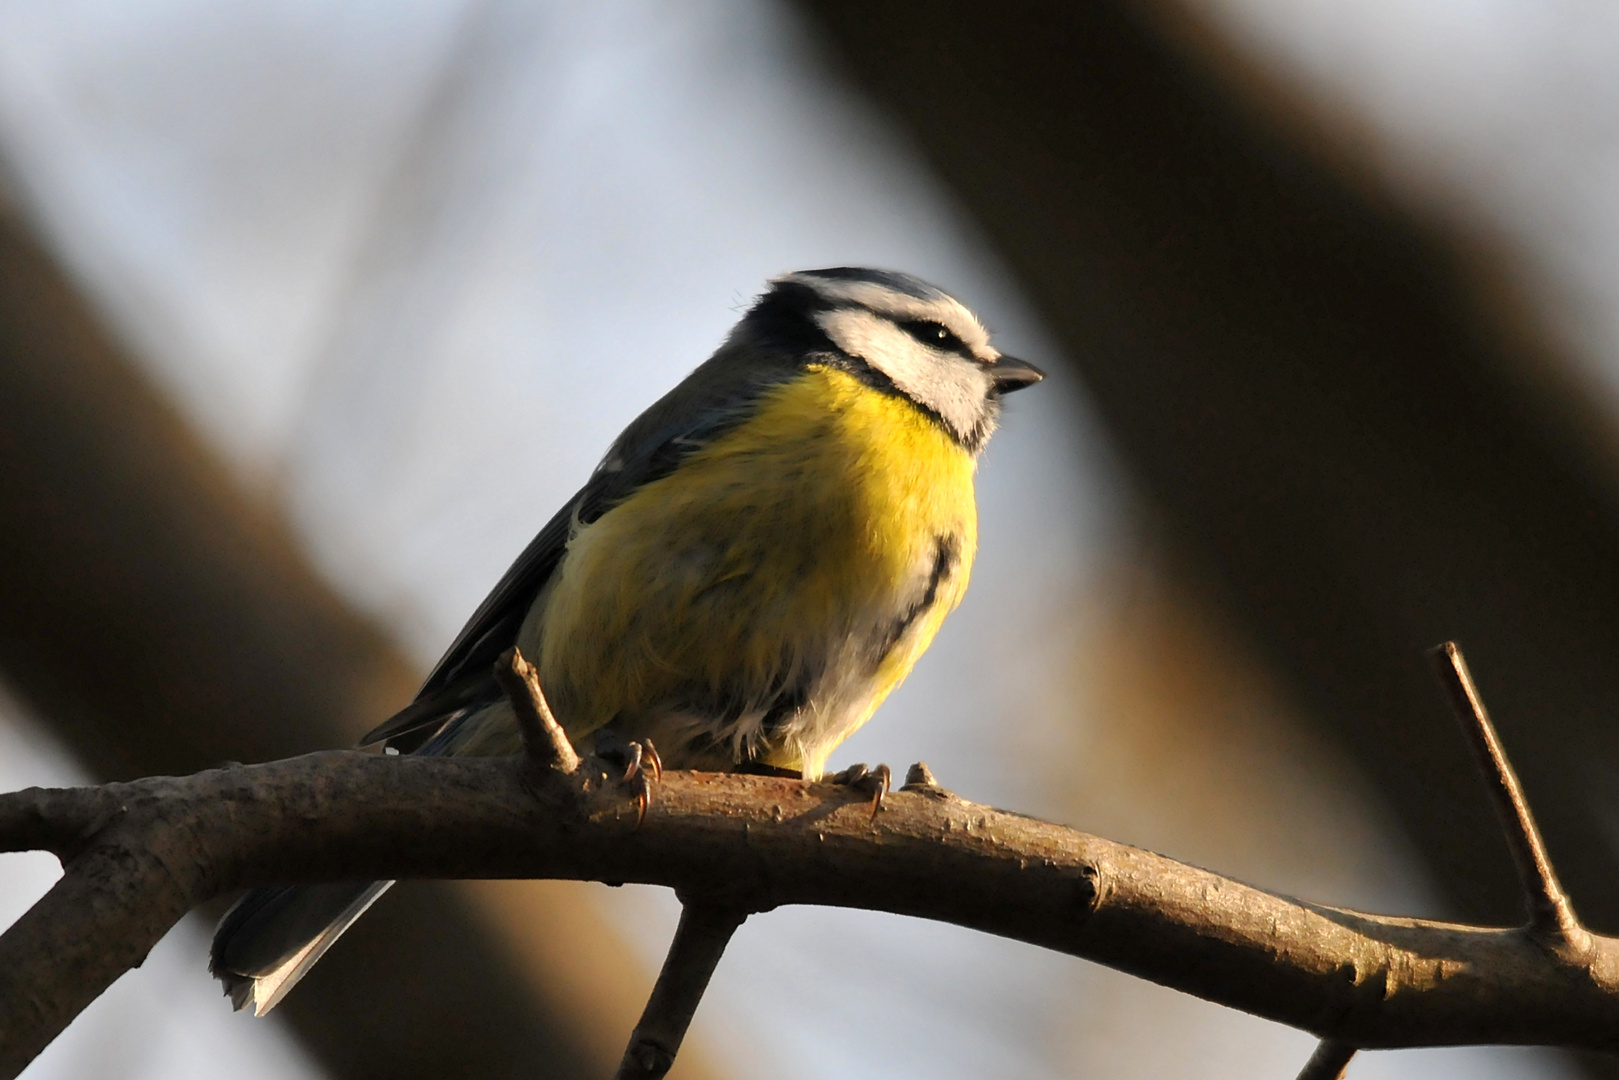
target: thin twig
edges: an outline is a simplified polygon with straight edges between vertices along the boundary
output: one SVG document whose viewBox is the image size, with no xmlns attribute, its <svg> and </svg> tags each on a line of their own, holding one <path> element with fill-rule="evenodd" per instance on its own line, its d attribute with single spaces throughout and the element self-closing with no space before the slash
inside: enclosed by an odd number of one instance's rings
<svg viewBox="0 0 1619 1080">
<path fill-rule="evenodd" d="M 643 1013 L 632 1034 L 614 1080 L 661 1080 L 672 1066 L 687 1029 L 728 942 L 746 915 L 734 907 L 687 900 L 666 960 Z"/>
<path fill-rule="evenodd" d="M 570 741 L 551 711 L 540 684 L 536 668 L 525 659 L 519 649 L 512 647 L 502 654 L 495 666 L 495 677 L 511 701 L 526 754 L 532 761 L 570 775 L 578 769 L 580 760 Z"/>
<path fill-rule="evenodd" d="M 1572 904 L 1559 882 L 1539 830 L 1516 775 L 1504 751 L 1459 647 L 1450 640 L 1429 651 L 1439 678 L 1472 747 L 1500 819 L 1525 898 L 1531 929 L 1537 934 L 1579 944 L 1588 935 L 1575 914 Z"/>
<path fill-rule="evenodd" d="M 919 761 L 910 766 L 907 772 L 902 790 L 922 788 L 938 788 L 938 783 L 926 762 Z"/>
<path fill-rule="evenodd" d="M 1356 1047 L 1334 1040 L 1328 1039 L 1320 1042 L 1298 1075 L 1297 1080 L 1342 1080 L 1349 1064 L 1357 1051 Z"/>
</svg>

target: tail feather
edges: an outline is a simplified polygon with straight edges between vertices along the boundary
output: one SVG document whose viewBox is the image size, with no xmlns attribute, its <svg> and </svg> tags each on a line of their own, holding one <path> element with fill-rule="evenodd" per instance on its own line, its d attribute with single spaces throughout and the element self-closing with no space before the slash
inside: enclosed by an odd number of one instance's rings
<svg viewBox="0 0 1619 1080">
<path fill-rule="evenodd" d="M 250 891 L 227 912 L 216 930 L 210 957 L 210 971 L 219 979 L 238 1010 L 250 1007 L 260 1017 L 274 1007 L 358 918 L 394 883 L 386 882 L 355 882 L 262 888 Z M 427 739 L 407 752 L 429 756 L 512 753 L 521 747 L 514 720 L 491 676 L 487 679 L 491 691 L 480 701 L 451 700 L 451 709 L 433 718 L 436 730 L 425 724 L 408 724 L 411 736 Z"/>
<path fill-rule="evenodd" d="M 210 972 L 219 978 L 237 1011 L 251 1006 L 254 1016 L 263 1016 L 278 1003 L 340 937 L 392 884 L 393 884 L 392 880 L 365 884 L 347 883 L 259 889 L 248 893 L 225 915 L 216 931 L 210 958 Z"/>
</svg>

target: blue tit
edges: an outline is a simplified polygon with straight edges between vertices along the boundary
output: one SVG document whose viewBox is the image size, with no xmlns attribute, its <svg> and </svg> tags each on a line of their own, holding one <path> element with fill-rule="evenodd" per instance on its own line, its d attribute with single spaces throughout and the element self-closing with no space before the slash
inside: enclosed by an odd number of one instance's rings
<svg viewBox="0 0 1619 1080">
<path fill-rule="evenodd" d="M 398 751 L 434 755 L 502 755 L 520 749 L 515 719 L 492 674 L 496 659 L 514 644 L 536 663 L 554 714 L 582 751 L 605 740 L 654 743 L 668 767 L 725 770 L 760 767 L 822 777 L 828 757 L 904 679 L 966 589 L 977 542 L 974 479 L 977 458 L 995 426 L 1002 396 L 1042 379 L 1039 369 L 995 350 L 980 320 L 952 296 L 909 275 L 862 268 L 834 268 L 789 274 L 773 281 L 712 357 L 628 426 L 578 493 L 541 530 L 470 618 L 409 706 L 365 737 Z M 224 916 L 213 943 L 211 966 L 238 1007 L 267 1013 L 389 883 L 255 889 Z"/>
</svg>

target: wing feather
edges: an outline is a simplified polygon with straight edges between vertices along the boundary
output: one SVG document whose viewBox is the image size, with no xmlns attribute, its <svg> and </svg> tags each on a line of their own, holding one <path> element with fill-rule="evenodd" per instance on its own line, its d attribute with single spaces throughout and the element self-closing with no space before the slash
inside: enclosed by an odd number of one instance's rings
<svg viewBox="0 0 1619 1080">
<path fill-rule="evenodd" d="M 623 432 L 584 486 L 547 522 L 477 608 L 432 671 L 412 703 L 362 738 L 362 746 L 428 729 L 481 702 L 498 699 L 499 691 L 491 673 L 495 661 L 513 642 L 529 610 L 561 562 L 575 529 L 590 523 L 639 488 L 669 474 L 686 458 L 748 417 L 764 390 L 790 376 L 796 366 L 786 362 L 757 362 L 742 367 L 724 350 L 646 411 Z"/>
</svg>

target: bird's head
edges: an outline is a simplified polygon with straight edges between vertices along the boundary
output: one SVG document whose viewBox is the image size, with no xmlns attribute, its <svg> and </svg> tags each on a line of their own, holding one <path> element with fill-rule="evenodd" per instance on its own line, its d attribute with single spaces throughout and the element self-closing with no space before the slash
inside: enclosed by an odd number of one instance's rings
<svg viewBox="0 0 1619 1080">
<path fill-rule="evenodd" d="M 768 323 L 773 337 L 810 358 L 830 352 L 855 373 L 884 388 L 903 395 L 937 419 L 960 444 L 976 454 L 994 429 L 1001 396 L 1040 381 L 1044 373 L 1025 361 L 1002 354 L 990 344 L 988 331 L 967 307 L 942 290 L 908 274 L 864 268 L 841 267 L 797 272 L 777 278 L 744 322 Z"/>
</svg>

